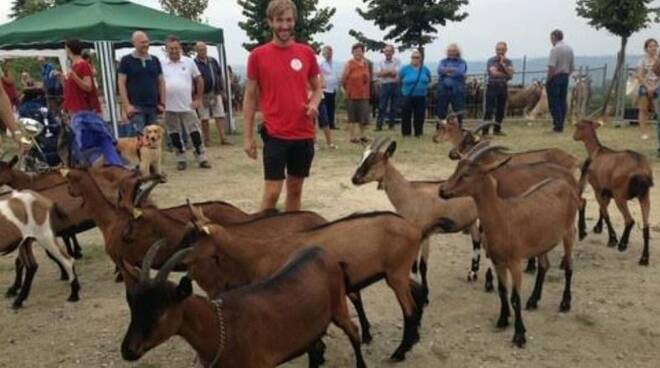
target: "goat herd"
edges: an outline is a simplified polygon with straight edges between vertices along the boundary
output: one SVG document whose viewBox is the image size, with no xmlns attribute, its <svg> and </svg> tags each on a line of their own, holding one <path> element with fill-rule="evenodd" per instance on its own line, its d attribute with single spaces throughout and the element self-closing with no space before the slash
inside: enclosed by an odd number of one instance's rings
<svg viewBox="0 0 660 368">
<path fill-rule="evenodd" d="M 495 270 L 501 306 L 497 328 L 509 326 L 510 302 L 514 313 L 514 343 L 521 348 L 526 342 L 521 303 L 522 261 L 528 259 L 528 269 L 537 271 L 535 286 L 525 309 L 537 309 L 549 265 L 547 253 L 561 241 L 565 252 L 561 264 L 565 274 L 565 286 L 559 309 L 566 313 L 571 307 L 572 252 L 577 232 L 580 240 L 586 236 L 584 188 L 587 182 L 593 187 L 601 212 L 593 232 L 600 233 L 605 222 L 609 236 L 608 245 L 625 251 L 634 222 L 626 204 L 637 197 L 643 213 L 643 248 L 639 264 L 649 265 L 649 232 L 650 188 L 653 184 L 651 166 L 645 157 L 633 151 L 615 151 L 601 145 L 596 137 L 598 123 L 584 120 L 575 125 L 574 139 L 583 141 L 589 156 L 582 166 L 575 157 L 557 148 L 514 153 L 479 137 L 483 124 L 474 131 L 461 129 L 454 117 L 438 124 L 433 141 L 449 141 L 454 147 L 449 156 L 459 161 L 454 173 L 445 181 L 423 182 L 407 181 L 391 162 L 397 143 L 381 137 L 367 148 L 351 180 L 356 186 L 376 181 L 398 212 L 375 212 L 355 214 L 330 222 L 312 211 L 282 213 L 267 211 L 249 214 L 223 201 L 189 203 L 163 209 L 156 206 L 148 196 L 163 179 L 156 175 L 144 177 L 137 172 L 118 167 L 66 168 L 32 176 L 14 168 L 18 159 L 0 163 L 0 183 L 15 190 L 0 197 L 0 249 L 5 255 L 17 249 L 16 280 L 6 293 L 14 298 L 14 308 L 20 308 L 27 297 L 37 266 L 31 245 L 35 240 L 60 267 L 62 280 L 69 280 L 71 291 L 68 301 L 78 301 L 80 288 L 73 263 L 81 254 L 75 235 L 96 225 L 102 232 L 106 251 L 116 266 L 118 281 L 124 280 L 131 321 L 121 346 L 122 358 L 133 362 L 174 335 L 181 335 L 197 352 L 200 365 L 207 367 L 272 367 L 307 352 L 311 368 L 323 364 L 325 346 L 321 340 L 331 322 L 347 335 L 354 350 L 357 367 L 365 367 L 360 345 L 373 340 L 359 291 L 384 278 L 403 311 L 403 338 L 390 359 L 401 362 L 420 338 L 419 329 L 428 293 L 427 269 L 429 253 L 428 237 L 435 233 L 470 233 L 474 249 L 467 280 L 477 280 L 482 245 Z M 619 239 L 611 223 L 607 207 L 612 198 L 625 218 L 625 228 Z M 361 335 L 349 316 L 346 295 L 357 311 Z M 187 271 L 177 284 L 168 281 L 171 271 Z M 206 297 L 193 294 L 192 280 L 207 293 Z M 493 290 L 493 272 L 486 272 L 486 289 Z M 61 235 L 67 245 L 65 250 L 54 238 Z M 410 277 L 411 270 L 421 276 L 421 284 Z M 511 274 L 512 286 L 509 300 L 507 271 Z M 154 278 L 149 271 L 158 269 Z"/>
</svg>

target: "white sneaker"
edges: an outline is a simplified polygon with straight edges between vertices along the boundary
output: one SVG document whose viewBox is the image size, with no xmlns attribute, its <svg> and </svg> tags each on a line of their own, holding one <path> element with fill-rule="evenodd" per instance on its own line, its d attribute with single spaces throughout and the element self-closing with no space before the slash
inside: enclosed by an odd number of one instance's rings
<svg viewBox="0 0 660 368">
<path fill-rule="evenodd" d="M 649 138 L 648 134 L 642 134 L 641 137 L 642 140 L 648 140 Z"/>
</svg>

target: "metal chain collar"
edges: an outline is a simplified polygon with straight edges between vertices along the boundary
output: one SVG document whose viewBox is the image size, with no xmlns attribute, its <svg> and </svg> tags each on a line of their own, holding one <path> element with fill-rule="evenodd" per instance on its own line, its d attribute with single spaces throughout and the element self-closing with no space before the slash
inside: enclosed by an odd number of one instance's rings
<svg viewBox="0 0 660 368">
<path fill-rule="evenodd" d="M 216 320 L 218 325 L 219 333 L 220 337 L 219 338 L 217 351 L 215 356 L 208 367 L 212 368 L 216 365 L 220 358 L 223 352 L 225 346 L 226 340 L 226 333 L 224 319 L 222 312 L 223 299 L 217 298 L 219 299 L 212 300 L 211 303 L 214 306 L 216 314 Z"/>
</svg>

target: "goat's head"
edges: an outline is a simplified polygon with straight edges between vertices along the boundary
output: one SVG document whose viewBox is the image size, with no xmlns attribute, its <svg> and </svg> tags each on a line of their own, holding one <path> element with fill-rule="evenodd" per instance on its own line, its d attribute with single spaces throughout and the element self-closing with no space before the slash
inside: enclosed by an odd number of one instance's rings
<svg viewBox="0 0 660 368">
<path fill-rule="evenodd" d="M 587 139 L 596 135 L 596 130 L 603 125 L 603 121 L 599 121 L 585 120 L 584 119 L 574 124 L 575 130 L 573 135 L 573 139 L 577 141 L 583 141 Z"/>
<path fill-rule="evenodd" d="M 352 183 L 357 186 L 376 181 L 381 182 L 385 175 L 386 167 L 386 163 L 396 150 L 396 142 L 394 141 L 390 142 L 385 151 L 381 153 L 381 149 L 391 140 L 388 138 L 378 138 L 370 146 L 366 148 L 355 172 L 352 178 Z"/>
<path fill-rule="evenodd" d="M 473 150 L 464 158 L 459 163 L 455 171 L 449 179 L 439 187 L 439 196 L 446 199 L 465 196 L 473 196 L 481 191 L 481 183 L 491 172 L 508 163 L 511 158 L 510 156 L 490 163 L 483 163 L 480 161 L 491 152 L 500 152 L 506 148 L 502 146 L 489 146 L 489 142 L 482 142 L 473 148 Z"/>
<path fill-rule="evenodd" d="M 187 256 L 191 249 L 184 249 L 174 254 L 160 269 L 154 279 L 150 275 L 151 264 L 159 249 L 166 243 L 162 240 L 153 245 L 144 257 L 140 269 L 123 261 L 119 267 L 124 279 L 126 287 L 126 297 L 131 313 L 131 321 L 121 346 L 122 357 L 126 360 L 133 361 L 140 359 L 145 353 L 161 344 L 177 333 L 183 321 L 183 302 L 192 295 L 193 290 L 191 278 L 184 276 L 177 285 L 168 281 L 168 276 L 172 269 Z"/>
<path fill-rule="evenodd" d="M 486 131 L 484 130 L 489 129 L 496 124 L 492 122 L 485 122 L 475 127 L 472 131 L 468 130 L 462 129 L 461 133 L 462 135 L 459 141 L 454 144 L 454 148 L 449 152 L 449 158 L 452 160 L 459 160 L 465 156 L 469 152 L 478 144 L 481 142 L 481 135 Z"/>
<path fill-rule="evenodd" d="M 131 211 L 136 208 L 142 207 L 152 191 L 157 185 L 166 181 L 165 177 L 159 174 L 154 174 L 147 176 L 143 176 L 139 170 L 135 170 L 129 175 L 121 179 L 120 180 L 118 186 L 118 205 L 122 208 Z M 143 188 L 141 187 L 148 182 L 148 187 Z"/>
<path fill-rule="evenodd" d="M 12 180 L 12 176 L 14 168 L 18 161 L 18 157 L 14 156 L 9 162 L 0 161 L 0 186 L 9 184 Z"/>
</svg>

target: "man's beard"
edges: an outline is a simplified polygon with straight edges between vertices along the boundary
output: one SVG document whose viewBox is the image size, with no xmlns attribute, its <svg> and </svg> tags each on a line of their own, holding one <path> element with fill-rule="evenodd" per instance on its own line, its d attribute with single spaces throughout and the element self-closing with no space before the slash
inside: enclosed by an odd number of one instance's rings
<svg viewBox="0 0 660 368">
<path fill-rule="evenodd" d="M 288 41 L 294 38 L 294 30 L 292 29 L 290 30 L 281 30 L 274 32 L 274 34 L 275 38 L 279 41 L 284 42 Z M 279 37 L 281 33 L 285 33 L 287 34 L 286 38 Z"/>
</svg>

